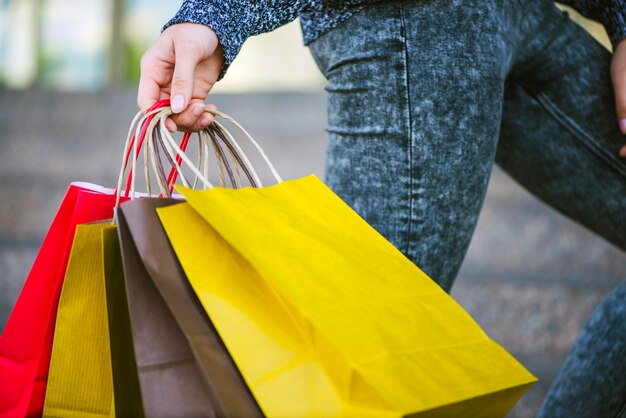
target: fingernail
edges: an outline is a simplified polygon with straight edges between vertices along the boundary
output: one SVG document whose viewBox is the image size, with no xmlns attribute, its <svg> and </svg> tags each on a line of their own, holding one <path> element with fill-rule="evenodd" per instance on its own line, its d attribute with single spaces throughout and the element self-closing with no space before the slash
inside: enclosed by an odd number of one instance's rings
<svg viewBox="0 0 626 418">
<path fill-rule="evenodd" d="M 200 117 L 204 112 L 205 108 L 204 109 L 204 105 L 196 105 L 192 110 L 192 115 L 196 117 Z"/>
<path fill-rule="evenodd" d="M 183 109 L 185 101 L 185 99 L 183 95 L 176 95 L 172 98 L 171 103 L 171 107 L 173 112 L 176 113 L 180 113 Z"/>
<path fill-rule="evenodd" d="M 626 133 L 626 118 L 619 120 L 619 125 L 622 132 L 622 133 Z"/>
<path fill-rule="evenodd" d="M 203 117 L 198 123 L 201 128 L 204 128 L 210 125 L 211 121 L 211 119 L 207 117 Z"/>
</svg>

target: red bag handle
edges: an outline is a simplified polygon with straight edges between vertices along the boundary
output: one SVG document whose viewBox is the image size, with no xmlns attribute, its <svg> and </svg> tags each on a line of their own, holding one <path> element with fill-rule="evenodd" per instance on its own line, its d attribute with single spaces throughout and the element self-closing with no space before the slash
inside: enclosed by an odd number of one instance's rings
<svg viewBox="0 0 626 418">
<path fill-rule="evenodd" d="M 154 113 L 144 120 L 141 127 L 137 145 L 137 150 L 135 158 L 137 158 L 144 142 L 148 126 L 152 121 L 156 115 Z M 170 188 L 170 193 L 172 192 L 178 176 L 178 172 L 175 167 L 171 167 L 166 182 Z M 147 113 L 160 108 L 166 107 L 170 105 L 170 99 L 161 99 L 153 104 L 146 112 Z M 134 148 L 136 138 L 136 134 L 133 134 L 125 155 L 124 164 L 127 165 L 133 148 Z M 129 170 L 124 196 L 127 198 L 129 197 L 133 175 L 132 166 Z M 185 132 L 181 141 L 180 147 L 184 152 L 188 145 L 189 140 L 191 136 L 190 132 Z M 176 158 L 176 162 L 179 166 L 182 162 L 182 158 L 177 155 Z M 161 193 L 158 197 L 162 197 Z"/>
</svg>

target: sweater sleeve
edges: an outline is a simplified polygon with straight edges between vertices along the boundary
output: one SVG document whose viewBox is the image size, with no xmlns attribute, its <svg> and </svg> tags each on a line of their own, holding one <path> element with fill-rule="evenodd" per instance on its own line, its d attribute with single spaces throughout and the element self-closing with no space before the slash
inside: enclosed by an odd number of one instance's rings
<svg viewBox="0 0 626 418">
<path fill-rule="evenodd" d="M 586 17 L 597 21 L 604 26 L 610 39 L 614 49 L 620 41 L 626 38 L 626 0 L 559 0 L 559 3 L 565 4 L 572 7 Z"/>
<path fill-rule="evenodd" d="M 300 14 L 311 10 L 318 4 L 320 0 L 184 0 L 181 8 L 171 20 L 164 25 L 163 30 L 176 23 L 189 22 L 204 24 L 212 28 L 216 33 L 224 53 L 224 61 L 218 81 L 222 79 L 228 68 L 239 52 L 246 39 L 251 36 L 271 31 L 294 20 Z"/>
</svg>

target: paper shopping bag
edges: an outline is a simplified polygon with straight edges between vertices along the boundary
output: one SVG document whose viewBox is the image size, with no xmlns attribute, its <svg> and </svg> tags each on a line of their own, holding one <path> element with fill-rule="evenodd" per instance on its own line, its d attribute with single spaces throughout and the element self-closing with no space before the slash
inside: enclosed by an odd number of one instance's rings
<svg viewBox="0 0 626 418">
<path fill-rule="evenodd" d="M 272 417 L 337 416 L 363 417 L 436 416 L 480 417 L 503 416 L 536 379 L 508 353 L 484 333 L 469 315 L 444 291 L 346 205 L 316 177 L 312 176 L 264 188 L 193 190 L 179 189 L 189 202 L 157 210 L 169 238 L 191 284 L 265 414 Z"/>
<path fill-rule="evenodd" d="M 126 289 L 124 270 L 119 242 L 119 232 L 107 228 L 103 233 L 103 260 L 104 278 L 106 293 L 106 306 L 111 364 L 110 364 L 112 375 L 105 378 L 113 378 L 113 397 L 115 405 L 115 415 L 119 417 L 127 417 L 140 418 L 145 416 L 144 412 L 138 375 L 132 335 L 128 296 Z M 111 242 L 115 238 L 118 242 Z"/>
<path fill-rule="evenodd" d="M 134 347 L 144 409 L 147 417 L 191 417 L 212 416 L 235 417 L 262 417 L 259 408 L 190 286 L 162 228 L 155 209 L 180 203 L 173 199 L 138 199 L 124 204 L 116 211 L 133 335 L 127 339 Z M 113 372 L 116 400 L 116 404 L 125 403 L 118 392 L 119 383 L 128 380 L 118 372 L 120 368 L 114 366 Z"/>
<path fill-rule="evenodd" d="M 53 221 L 40 249 L 18 299 L 0 338 L 0 411 L 0 417 L 7 418 L 30 416 L 40 416 L 43 407 L 58 300 L 65 272 L 76 225 L 112 217 L 115 198 L 112 191 L 84 183 L 72 183 L 69 188 Z"/>
<path fill-rule="evenodd" d="M 116 226 L 108 222 L 78 225 L 59 302 L 43 415 L 47 417 L 65 417 L 72 418 L 81 416 L 98 417 L 115 417 L 115 412 L 109 335 L 105 276 L 122 276 L 121 263 L 112 263 L 109 255 L 119 251 Z"/>
</svg>

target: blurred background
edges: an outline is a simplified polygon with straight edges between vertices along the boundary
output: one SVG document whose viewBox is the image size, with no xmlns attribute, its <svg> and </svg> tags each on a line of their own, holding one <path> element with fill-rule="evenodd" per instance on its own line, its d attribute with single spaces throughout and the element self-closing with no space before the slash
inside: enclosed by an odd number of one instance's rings
<svg viewBox="0 0 626 418">
<path fill-rule="evenodd" d="M 110 87 L 135 86 L 139 77 L 139 61 L 143 53 L 157 37 L 162 27 L 176 12 L 180 6 L 180 1 L 154 0 L 1 0 L 0 21 L 0 85 L 10 89 L 46 88 L 67 92 L 94 92 Z M 324 81 L 307 50 L 302 44 L 299 23 L 296 21 L 269 34 L 252 38 L 248 41 L 224 80 L 216 85 L 213 93 L 235 93 L 257 91 L 320 91 Z"/>
<path fill-rule="evenodd" d="M 69 182 L 81 180 L 114 187 L 127 128 L 136 111 L 135 100 L 140 57 L 179 7 L 178 1 L 150 0 L 0 0 L 0 245 L 0 330 L 6 321 Z M 480 221 L 452 294 L 494 339 L 499 342 L 541 379 L 508 416 L 512 417 L 533 417 L 587 315 L 626 275 L 626 256 L 614 247 L 545 206 L 496 168 L 493 173 Z M 270 33 L 249 39 L 224 80 L 217 84 L 208 100 L 238 119 L 260 141 L 284 178 L 296 178 L 312 173 L 323 176 L 326 133 L 325 82 L 303 44 L 297 21 Z M 602 27 L 570 11 L 572 17 L 609 48 L 609 43 Z"/>
</svg>

